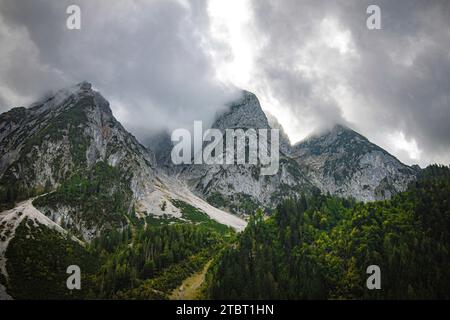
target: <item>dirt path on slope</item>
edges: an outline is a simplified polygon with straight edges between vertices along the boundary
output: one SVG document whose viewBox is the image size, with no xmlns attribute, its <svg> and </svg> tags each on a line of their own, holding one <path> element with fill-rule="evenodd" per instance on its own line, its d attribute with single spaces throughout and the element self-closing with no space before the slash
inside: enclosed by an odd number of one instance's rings
<svg viewBox="0 0 450 320">
<path fill-rule="evenodd" d="M 179 287 L 172 291 L 170 296 L 170 300 L 194 300 L 199 299 L 200 289 L 205 279 L 205 276 L 212 261 L 213 260 L 209 260 L 206 264 L 201 271 L 196 273 L 185 279 Z"/>
</svg>

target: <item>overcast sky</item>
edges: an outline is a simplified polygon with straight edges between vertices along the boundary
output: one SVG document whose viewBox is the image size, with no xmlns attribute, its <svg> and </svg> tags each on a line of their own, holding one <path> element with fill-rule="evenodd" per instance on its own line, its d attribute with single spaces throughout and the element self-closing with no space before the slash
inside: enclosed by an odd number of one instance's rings
<svg viewBox="0 0 450 320">
<path fill-rule="evenodd" d="M 223 0 L 201 1 L 175 0 L 68 1 L 60 0 L 0 0 L 0 110 L 4 111 L 13 106 L 28 105 L 45 92 L 86 80 L 90 81 L 110 101 L 114 114 L 128 129 L 142 139 L 162 128 L 172 129 L 190 124 L 198 118 L 210 122 L 226 101 L 236 96 L 235 86 L 257 93 L 264 110 L 276 116 L 293 142 L 338 123 L 347 124 L 408 164 L 450 163 L 450 1 L 394 0 L 385 1 L 255 0 Z M 66 9 L 71 3 L 81 6 L 81 30 L 67 30 L 66 25 Z M 367 8 L 372 3 L 381 8 L 381 30 L 369 30 L 366 26 Z"/>
</svg>

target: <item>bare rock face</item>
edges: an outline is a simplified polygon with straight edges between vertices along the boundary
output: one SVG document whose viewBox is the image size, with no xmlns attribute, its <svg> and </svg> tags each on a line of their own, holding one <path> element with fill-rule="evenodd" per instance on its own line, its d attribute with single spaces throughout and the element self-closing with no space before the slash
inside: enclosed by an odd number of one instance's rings
<svg viewBox="0 0 450 320">
<path fill-rule="evenodd" d="M 310 180 L 324 192 L 344 197 L 352 197 L 362 201 L 368 201 L 388 199 L 394 194 L 405 190 L 408 184 L 415 179 L 417 170 L 402 163 L 383 149 L 370 142 L 367 138 L 344 126 L 338 125 L 331 130 L 322 135 L 312 137 L 293 146 L 292 155 Z"/>
<path fill-rule="evenodd" d="M 156 154 L 162 161 L 158 164 L 170 173 L 177 175 L 190 186 L 195 193 L 216 206 L 225 208 L 235 213 L 250 211 L 260 206 L 273 208 L 281 199 L 316 190 L 344 197 L 352 197 L 361 201 L 370 201 L 390 198 L 393 194 L 405 190 L 409 182 L 415 179 L 417 170 L 402 163 L 384 150 L 354 131 L 338 124 L 330 131 L 318 136 L 314 136 L 292 146 L 281 125 L 272 117 L 265 115 L 256 96 L 243 90 L 241 99 L 230 103 L 226 112 L 218 116 L 212 127 L 220 130 L 224 133 L 226 129 L 278 129 L 280 133 L 280 170 L 275 176 L 259 176 L 260 165 L 216 165 L 194 164 L 174 167 L 170 162 L 170 151 L 172 147 L 168 134 L 162 135 L 166 138 L 154 143 L 163 152 Z"/>
<path fill-rule="evenodd" d="M 298 168 L 297 163 L 287 156 L 285 139 L 284 135 L 280 134 L 280 150 L 279 171 L 273 175 L 261 175 L 261 164 L 229 164 L 217 165 L 195 164 L 184 167 L 180 174 L 181 179 L 187 182 L 195 192 L 214 205 L 221 207 L 236 213 L 246 213 L 254 211 L 259 207 L 273 208 L 284 198 L 296 196 L 302 192 L 309 192 L 315 188 L 304 174 Z M 266 116 L 262 109 L 256 96 L 249 92 L 243 91 L 240 99 L 229 104 L 228 110 L 218 116 L 211 128 L 219 129 L 224 135 L 226 129 L 241 129 L 245 131 L 249 129 L 272 129 Z M 267 148 L 272 148 L 270 140 Z"/>
<path fill-rule="evenodd" d="M 220 130 L 231 129 L 271 129 L 267 118 L 260 105 L 258 98 L 254 94 L 247 91 L 242 91 L 241 96 L 238 100 L 230 103 L 228 107 L 228 110 L 218 117 L 212 127 Z"/>
<path fill-rule="evenodd" d="M 155 172 L 155 159 L 153 153 L 140 144 L 114 117 L 107 101 L 85 81 L 70 88 L 61 90 L 51 95 L 27 108 L 16 108 L 0 116 L 0 191 L 4 201 L 17 201 L 61 189 L 57 192 L 42 196 L 36 201 L 36 207 L 59 224 L 78 235 L 83 239 L 89 240 L 98 235 L 106 228 L 121 227 L 127 223 L 123 215 L 138 200 L 154 190 Z"/>
<path fill-rule="evenodd" d="M 78 170 L 86 170 L 93 167 L 97 162 L 102 161 L 125 172 L 129 172 L 133 192 L 136 197 L 151 190 L 154 174 L 152 169 L 155 165 L 154 155 L 142 145 L 115 120 L 109 107 L 109 103 L 97 92 L 92 90 L 91 84 L 83 82 L 73 87 L 62 90 L 40 102 L 34 104 L 29 108 L 16 108 L 0 116 L 0 175 L 3 187 L 6 183 L 17 184 L 22 189 L 27 190 L 45 188 L 54 188 L 64 181 L 71 172 Z"/>
<path fill-rule="evenodd" d="M 280 146 L 280 151 L 282 154 L 290 157 L 292 152 L 292 148 L 291 143 L 289 138 L 285 132 L 284 129 L 278 121 L 273 115 L 267 113 L 267 117 L 270 127 L 274 129 L 278 129 L 279 130 L 280 140 L 279 142 Z"/>
</svg>

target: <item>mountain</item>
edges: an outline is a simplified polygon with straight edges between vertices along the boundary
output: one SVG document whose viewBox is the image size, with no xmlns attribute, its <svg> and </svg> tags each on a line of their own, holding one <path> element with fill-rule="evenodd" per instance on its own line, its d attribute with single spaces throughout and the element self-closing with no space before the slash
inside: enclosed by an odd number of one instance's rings
<svg viewBox="0 0 450 320">
<path fill-rule="evenodd" d="M 285 132 L 283 127 L 282 126 L 274 116 L 269 113 L 266 114 L 269 125 L 271 128 L 279 130 L 280 140 L 280 152 L 285 155 L 287 156 L 291 156 L 292 150 L 292 148 L 291 143 L 289 138 Z"/>
<path fill-rule="evenodd" d="M 48 297 L 83 298 L 87 292 L 70 294 L 65 287 L 66 267 L 76 261 L 89 275 L 97 298 L 167 296 L 186 277 L 212 259 L 214 254 L 235 238 L 232 230 L 243 231 L 248 223 L 238 216 L 248 216 L 261 207 L 270 212 L 287 198 L 320 198 L 319 190 L 339 196 L 349 196 L 363 201 L 388 198 L 405 188 L 415 177 L 417 170 L 407 166 L 351 129 L 341 126 L 292 146 L 277 121 L 265 115 L 256 96 L 244 90 L 239 99 L 229 104 L 224 112 L 218 115 L 212 127 L 220 131 L 225 146 L 227 141 L 226 129 L 256 130 L 258 140 L 263 134 L 261 130 L 280 129 L 280 154 L 278 171 L 272 175 L 260 175 L 265 166 L 260 161 L 255 164 L 197 164 L 173 165 L 170 156 L 173 145 L 167 132 L 149 141 L 149 147 L 144 146 L 115 119 L 107 100 L 86 81 L 51 94 L 27 108 L 14 108 L 0 115 L 0 298 L 32 298 L 48 292 Z M 272 139 L 258 151 L 266 152 L 274 147 Z M 250 146 L 247 141 L 241 150 L 232 150 L 246 153 Z"/>
<path fill-rule="evenodd" d="M 0 116 L 1 149 L 0 168 L 0 187 L 4 202 L 27 199 L 31 197 L 52 191 L 57 191 L 39 198 L 37 204 L 55 221 L 88 239 L 108 225 L 117 227 L 127 223 L 123 215 L 129 213 L 133 199 L 137 199 L 153 191 L 156 178 L 154 155 L 125 130 L 119 122 L 114 118 L 107 101 L 85 81 L 73 87 L 61 90 L 28 108 L 16 108 Z M 105 216 L 101 217 L 95 213 L 97 209 L 103 209 Z M 108 201 L 111 197 L 116 201 Z"/>
<path fill-rule="evenodd" d="M 156 143 L 163 152 L 156 155 L 162 160 L 158 164 L 178 174 L 181 180 L 185 180 L 194 192 L 212 204 L 236 213 L 240 213 L 259 207 L 274 208 L 283 198 L 304 193 L 310 193 L 316 189 L 343 197 L 352 197 L 361 201 L 370 201 L 390 198 L 394 194 L 405 190 L 408 184 L 416 178 L 417 169 L 403 164 L 393 156 L 358 133 L 342 125 L 337 125 L 327 132 L 309 138 L 292 146 L 282 127 L 272 115 L 266 116 L 254 94 L 244 91 L 240 99 L 229 104 L 228 110 L 218 116 L 212 127 L 224 133 L 226 129 L 278 129 L 280 134 L 280 171 L 274 176 L 259 176 L 260 165 L 214 165 L 194 164 L 182 166 L 173 166 L 170 162 L 170 152 L 172 145 L 168 134 L 161 135 L 165 138 Z"/>
<path fill-rule="evenodd" d="M 231 165 L 227 164 L 208 165 L 204 164 L 193 164 L 184 167 L 179 174 L 180 178 L 185 181 L 193 189 L 195 193 L 201 196 L 213 205 L 229 210 L 235 213 L 245 213 L 261 207 L 272 208 L 284 198 L 294 196 L 303 192 L 311 192 L 315 188 L 304 173 L 300 171 L 296 162 L 281 151 L 280 153 L 278 173 L 271 175 L 261 175 L 262 163 L 253 164 L 236 164 Z M 223 137 L 224 151 L 226 143 L 225 129 L 241 129 L 245 132 L 250 129 L 256 129 L 258 139 L 262 138 L 258 129 L 272 129 L 265 114 L 262 109 L 256 96 L 250 92 L 244 91 L 239 99 L 229 104 L 227 110 L 218 116 L 211 128 L 221 130 Z M 272 142 L 268 141 L 267 149 L 272 149 Z M 284 141 L 284 136 L 280 136 L 280 146 Z M 245 145 L 248 147 L 248 140 Z"/>
<path fill-rule="evenodd" d="M 450 295 L 450 257 L 448 253 L 450 246 L 450 171 L 448 167 L 430 166 L 419 173 L 416 181 L 408 186 L 407 190 L 384 201 L 360 203 L 351 200 L 323 194 L 287 200 L 280 204 L 270 218 L 259 214 L 254 215 L 248 226 L 233 246 L 227 246 L 217 260 L 209 275 L 208 299 L 276 299 L 285 300 L 312 299 L 355 300 L 368 299 L 448 299 Z M 372 278 L 367 266 L 379 268 L 381 276 L 378 281 L 380 290 L 368 290 Z"/>
<path fill-rule="evenodd" d="M 98 92 L 93 91 L 89 83 L 83 82 L 71 88 L 62 90 L 44 100 L 34 104 L 29 108 L 15 108 L 0 116 L 0 164 L 1 186 L 14 186 L 18 198 L 24 193 L 31 194 L 46 187 L 51 188 L 59 186 L 72 172 L 92 169 L 100 161 L 129 173 L 130 187 L 135 195 L 140 195 L 151 191 L 154 178 L 153 168 L 155 164 L 154 155 L 125 130 L 113 116 L 108 103 Z"/>
<path fill-rule="evenodd" d="M 391 198 L 394 194 L 405 190 L 410 182 L 416 178 L 417 170 L 402 163 L 386 151 L 372 143 L 368 139 L 354 131 L 342 125 L 336 125 L 326 133 L 308 138 L 292 147 L 292 156 L 302 168 L 308 178 L 323 192 L 344 197 L 352 197 L 362 201 L 371 201 Z"/>
<path fill-rule="evenodd" d="M 0 116 L 0 299 L 15 298 L 29 299 L 38 297 L 69 298 L 85 297 L 86 292 L 69 292 L 65 286 L 66 268 L 75 262 L 86 272 L 103 277 L 98 263 L 103 263 L 104 255 L 118 240 L 126 242 L 130 236 L 147 231 L 163 233 L 156 240 L 155 258 L 159 264 L 151 268 L 160 271 L 174 262 L 186 263 L 186 273 L 199 263 L 193 255 L 203 253 L 202 259 L 208 259 L 214 247 L 206 249 L 212 238 L 218 239 L 233 229 L 241 231 L 246 227 L 246 221 L 212 206 L 191 192 L 184 182 L 166 174 L 157 167 L 154 153 L 139 143 L 114 117 L 107 100 L 86 81 L 73 86 L 48 95 L 43 99 L 27 108 L 14 108 Z M 167 239 L 164 229 L 160 230 L 156 226 L 168 226 L 167 232 L 176 240 Z M 147 254 L 132 252 L 148 262 L 150 258 Z M 170 257 L 164 258 L 168 248 L 172 251 Z M 181 282 L 184 273 L 179 273 L 177 279 Z M 98 247 L 99 252 L 91 252 L 93 247 Z M 119 270 L 112 269 L 110 274 L 117 274 Z M 186 243 L 186 248 L 180 247 L 180 243 Z M 163 243 L 165 252 L 160 248 Z"/>
<path fill-rule="evenodd" d="M 0 116 L 0 198 L 3 208 L 9 208 L 16 202 L 38 196 L 31 204 L 65 229 L 69 230 L 83 240 L 90 240 L 101 234 L 103 230 L 122 228 L 137 221 L 151 216 L 182 218 L 182 208 L 173 204 L 173 200 L 179 200 L 193 205 L 221 223 L 230 224 L 238 229 L 245 227 L 245 222 L 211 206 L 194 195 L 184 186 L 183 182 L 171 178 L 158 171 L 154 154 L 138 142 L 114 117 L 106 99 L 87 82 L 83 82 L 70 88 L 61 90 L 51 95 L 27 108 L 15 108 Z"/>
</svg>

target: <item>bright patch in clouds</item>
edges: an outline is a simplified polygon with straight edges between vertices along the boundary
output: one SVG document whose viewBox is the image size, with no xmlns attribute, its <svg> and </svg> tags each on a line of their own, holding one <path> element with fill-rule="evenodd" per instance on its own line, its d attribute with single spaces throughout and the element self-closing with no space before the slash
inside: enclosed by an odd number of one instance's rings
<svg viewBox="0 0 450 320">
<path fill-rule="evenodd" d="M 336 123 L 346 124 L 409 164 L 448 163 L 450 158 L 450 112 L 448 95 L 450 63 L 448 52 L 450 44 L 448 1 L 384 1 L 382 7 L 383 31 L 373 31 L 366 28 L 367 2 L 354 0 L 338 4 L 330 1 L 294 0 L 220 0 L 198 1 L 180 0 L 124 1 L 76 1 L 84 9 L 81 32 L 69 32 L 65 28 L 65 1 L 34 1 L 0 0 L 0 44 L 0 71 L 0 110 L 32 102 L 48 90 L 61 88 L 85 80 L 93 82 L 110 101 L 115 114 L 126 127 L 142 140 L 160 130 L 183 126 L 195 119 L 211 122 L 214 114 L 225 102 L 235 97 L 230 85 L 250 91 L 257 95 L 264 110 L 276 117 L 294 144 L 311 133 L 326 129 Z"/>
<path fill-rule="evenodd" d="M 239 87 L 246 87 L 251 80 L 252 71 L 254 60 L 251 42 L 246 31 L 251 19 L 249 4 L 247 0 L 230 0 L 226 1 L 220 0 L 212 0 L 208 2 L 208 11 L 211 21 L 210 33 L 213 38 L 220 43 L 225 44 L 229 48 L 225 48 L 220 45 L 210 51 L 216 67 L 217 78 L 226 83 L 230 83 Z"/>
<path fill-rule="evenodd" d="M 265 80 L 260 78 L 257 66 L 260 50 L 265 44 L 265 38 L 263 34 L 255 32 L 251 6 L 249 0 L 233 0 L 227 1 L 213 0 L 208 3 L 208 12 L 210 19 L 210 35 L 216 44 L 210 47 L 209 52 L 213 59 L 217 78 L 225 83 L 254 92 L 258 97 L 264 110 L 275 116 L 286 131 L 292 142 L 297 142 L 303 139 L 316 129 L 310 125 L 311 120 L 305 114 L 303 118 L 293 114 L 293 109 L 281 103 L 277 98 L 276 92 L 270 93 L 265 88 Z M 352 59 L 358 57 L 356 52 L 350 30 L 344 30 L 332 16 L 323 19 L 321 23 L 316 26 L 314 40 L 299 44 L 299 50 L 293 54 L 293 68 L 304 77 L 313 80 L 318 77 L 323 78 L 334 78 L 339 72 L 340 66 L 328 58 L 336 52 L 344 59 Z M 317 81 L 316 91 L 321 91 L 321 84 Z"/>
<path fill-rule="evenodd" d="M 408 140 L 405 136 L 403 132 L 395 132 L 397 133 L 387 135 L 388 142 L 392 147 L 394 153 L 399 154 L 406 153 L 409 159 L 400 159 L 407 163 L 411 163 L 411 160 L 418 161 L 420 160 L 422 152 L 419 148 L 415 140 L 413 139 Z"/>
<path fill-rule="evenodd" d="M 340 54 L 356 54 L 356 51 L 353 42 L 350 30 L 343 30 L 336 20 L 331 18 L 325 18 L 320 25 L 320 35 L 323 42 L 331 48 L 337 49 Z"/>
<path fill-rule="evenodd" d="M 264 44 L 264 35 L 252 32 L 252 19 L 249 1 L 235 0 L 226 1 L 218 0 L 209 1 L 208 11 L 211 21 L 210 33 L 212 37 L 219 45 L 211 47 L 210 54 L 212 55 L 218 79 L 223 82 L 252 91 L 257 94 L 263 109 L 276 117 L 293 143 L 303 140 L 314 131 L 307 114 L 301 116 L 294 114 L 293 109 L 282 105 L 276 96 L 277 92 L 268 92 L 261 83 L 265 80 L 254 76 L 259 50 Z M 358 62 L 359 58 L 352 35 L 351 31 L 342 27 L 334 17 L 326 17 L 315 27 L 315 36 L 300 44 L 297 52 L 292 52 L 294 64 L 292 68 L 304 77 L 316 83 L 313 89 L 319 91 L 318 95 L 329 94 L 337 103 L 345 120 L 351 123 L 361 116 L 359 107 L 362 102 L 357 93 L 345 83 L 344 79 L 338 78 L 346 71 L 341 69 L 349 61 Z M 407 163 L 415 163 L 420 162 L 422 152 L 414 139 L 407 140 L 403 132 L 396 132 L 387 135 L 386 140 L 381 145 Z M 335 87 L 322 88 L 323 83 L 336 83 Z"/>
</svg>

